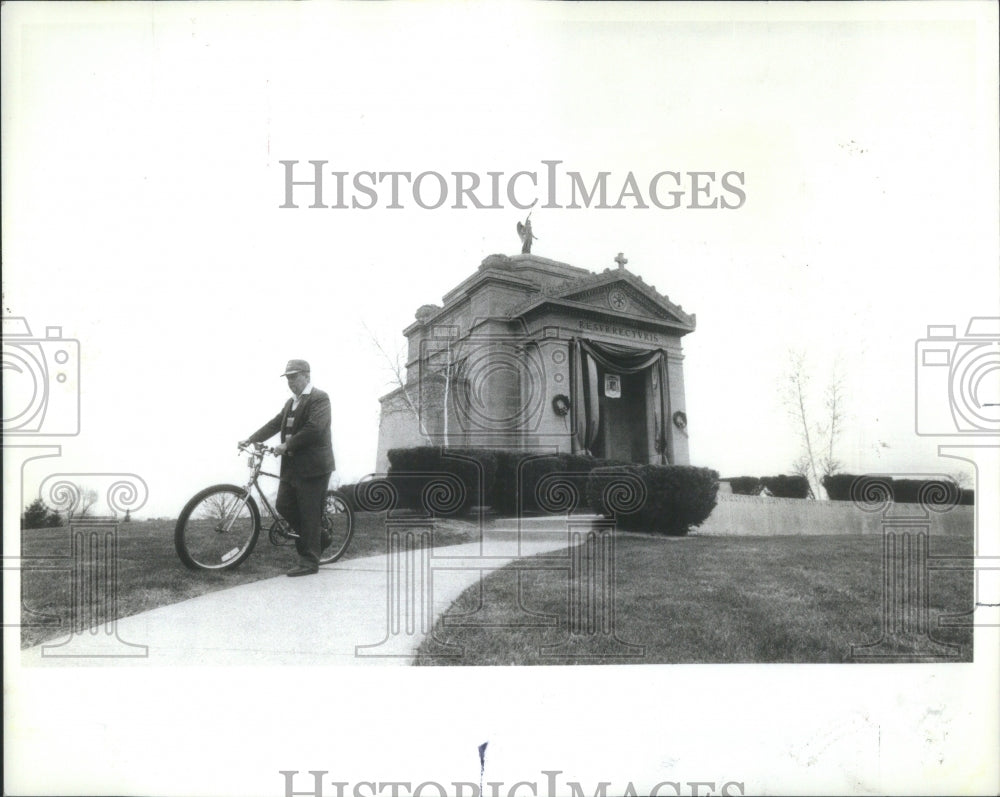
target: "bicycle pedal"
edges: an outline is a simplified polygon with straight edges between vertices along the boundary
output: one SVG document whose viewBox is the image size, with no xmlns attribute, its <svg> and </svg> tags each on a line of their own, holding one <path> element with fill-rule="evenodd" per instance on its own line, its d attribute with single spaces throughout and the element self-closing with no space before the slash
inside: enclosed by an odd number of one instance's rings
<svg viewBox="0 0 1000 797">
<path fill-rule="evenodd" d="M 298 538 L 298 535 L 293 532 L 286 530 L 281 526 L 274 522 L 270 528 L 268 534 L 270 542 L 275 546 L 279 546 L 287 544 L 292 540 Z"/>
</svg>

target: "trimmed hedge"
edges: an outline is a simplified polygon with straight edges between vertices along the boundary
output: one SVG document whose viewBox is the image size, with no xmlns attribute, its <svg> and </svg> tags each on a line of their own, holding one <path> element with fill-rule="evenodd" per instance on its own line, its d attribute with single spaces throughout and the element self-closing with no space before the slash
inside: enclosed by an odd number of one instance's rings
<svg viewBox="0 0 1000 797">
<path fill-rule="evenodd" d="M 716 505 L 719 477 L 718 472 L 712 469 L 687 466 L 655 465 L 620 465 L 594 468 L 587 481 L 587 496 L 589 504 L 594 511 L 609 517 L 615 516 L 618 528 L 660 533 L 670 536 L 685 536 L 690 528 L 698 526 L 707 519 Z"/>
<path fill-rule="evenodd" d="M 600 459 L 588 455 L 567 453 L 535 454 L 524 451 L 497 451 L 497 467 L 493 490 L 489 503 L 497 513 L 506 516 L 515 516 L 520 512 L 568 512 L 585 503 L 585 489 L 586 477 L 595 467 L 621 464 L 615 461 Z"/>
<path fill-rule="evenodd" d="M 919 503 L 920 492 L 926 485 L 940 484 L 940 480 L 896 479 L 886 477 L 892 489 L 893 499 L 895 503 Z M 855 480 L 862 477 L 852 474 L 842 473 L 824 476 L 822 480 L 822 484 L 831 500 L 844 501 L 852 501 L 851 486 Z M 958 505 L 974 505 L 974 490 L 959 489 Z"/>
<path fill-rule="evenodd" d="M 755 477 L 745 476 L 726 479 L 730 484 L 733 494 L 754 496 L 759 495 L 766 488 L 772 496 L 783 498 L 808 498 L 812 496 L 808 480 L 802 475 L 778 475 L 769 477 Z"/>
<path fill-rule="evenodd" d="M 839 473 L 824 476 L 821 481 L 823 486 L 827 493 L 829 499 L 839 501 L 851 501 L 850 489 L 852 484 L 858 477 L 852 474 Z"/>
<path fill-rule="evenodd" d="M 725 480 L 731 485 L 732 493 L 736 495 L 742 495 L 755 496 L 759 494 L 761 490 L 760 478 L 755 477 L 743 476 L 730 478 Z"/>
<path fill-rule="evenodd" d="M 356 499 L 357 483 L 352 483 L 350 484 L 342 485 L 336 489 L 344 498 L 350 509 L 354 512 L 360 511 L 360 508 Z"/>
<path fill-rule="evenodd" d="M 366 478 L 359 482 L 342 485 L 335 489 L 342 495 L 352 512 L 373 511 L 381 511 L 391 508 L 388 498 L 386 479 Z"/>
<path fill-rule="evenodd" d="M 774 497 L 785 498 L 795 498 L 802 499 L 812 497 L 812 492 L 808 480 L 803 475 L 779 475 L 771 477 L 762 477 L 760 480 L 762 488 L 766 488 Z"/>
<path fill-rule="evenodd" d="M 476 505 L 490 506 L 498 515 L 515 516 L 520 512 L 566 513 L 586 503 L 585 496 L 586 477 L 595 467 L 626 464 L 585 455 L 563 453 L 541 454 L 525 451 L 473 448 L 416 447 L 405 449 L 393 449 L 388 452 L 390 468 L 386 479 L 398 495 L 395 508 L 438 514 L 466 514 Z M 433 482 L 439 490 L 430 492 L 440 498 L 433 506 L 426 506 L 430 494 L 426 492 Z M 461 496 L 452 501 L 448 494 L 460 484 Z M 482 495 L 479 489 L 480 472 L 482 476 Z"/>
<path fill-rule="evenodd" d="M 492 493 L 497 467 L 497 452 L 489 449 L 465 449 L 434 447 L 418 447 L 403 449 L 392 449 L 387 453 L 390 464 L 387 480 L 399 497 L 394 508 L 408 509 L 436 515 L 467 514 L 475 506 L 487 504 Z"/>
</svg>

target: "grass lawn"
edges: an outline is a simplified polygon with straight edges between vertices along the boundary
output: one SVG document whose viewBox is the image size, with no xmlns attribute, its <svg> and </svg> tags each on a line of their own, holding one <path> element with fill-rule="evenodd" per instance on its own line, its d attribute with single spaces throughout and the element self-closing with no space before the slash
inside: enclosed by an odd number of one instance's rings
<svg viewBox="0 0 1000 797">
<path fill-rule="evenodd" d="M 439 617 L 432 634 L 437 640 L 465 648 L 462 659 L 435 659 L 426 640 L 416 664 L 508 665 L 626 663 L 840 662 L 849 660 L 852 646 L 879 641 L 882 625 L 882 537 L 857 535 L 755 537 L 693 536 L 675 539 L 635 534 L 620 534 L 616 548 L 616 635 L 621 641 L 644 647 L 643 656 L 623 658 L 610 633 L 588 637 L 573 657 L 541 655 L 542 646 L 556 646 L 569 639 L 567 608 L 572 587 L 567 570 L 517 571 L 509 566 L 486 577 L 480 585 L 464 592 L 448 611 L 453 615 L 480 610 L 467 627 L 458 627 Z M 931 571 L 928 584 L 931 632 L 935 640 L 959 646 L 958 661 L 972 662 L 972 630 L 936 627 L 941 614 L 968 612 L 973 606 L 973 575 L 967 571 Z M 935 536 L 930 540 L 930 555 L 970 555 L 974 544 L 971 538 Z M 546 613 L 555 619 L 549 627 L 530 627 L 523 623 Z M 927 653 L 898 639 L 894 651 L 906 654 Z M 927 661 L 926 657 L 909 655 L 909 661 Z"/>
<path fill-rule="evenodd" d="M 272 547 L 263 529 L 252 555 L 235 570 L 218 572 L 192 571 L 183 566 L 174 549 L 174 519 L 119 524 L 118 538 L 118 566 L 117 617 L 124 617 L 215 591 L 283 574 L 295 564 L 294 547 Z M 63 568 L 55 571 L 34 570 L 24 562 L 22 573 L 21 647 L 27 647 L 64 636 L 69 629 L 71 613 L 70 534 L 68 527 L 48 529 L 22 531 L 22 557 L 43 557 L 38 564 Z M 354 534 L 348 549 L 340 561 L 385 553 L 385 513 L 356 513 Z M 435 544 L 446 545 L 468 542 L 468 529 L 451 524 L 435 530 Z"/>
</svg>

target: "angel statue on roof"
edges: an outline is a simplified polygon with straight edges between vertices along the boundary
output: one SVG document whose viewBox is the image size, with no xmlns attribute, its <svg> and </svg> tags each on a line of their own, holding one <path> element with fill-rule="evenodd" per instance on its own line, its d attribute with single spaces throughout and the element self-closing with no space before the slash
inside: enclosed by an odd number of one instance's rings
<svg viewBox="0 0 1000 797">
<path fill-rule="evenodd" d="M 517 231 L 522 243 L 522 254 L 528 254 L 531 250 L 532 241 L 538 239 L 533 234 L 530 219 L 530 212 L 524 223 L 518 221 L 517 226 Z"/>
</svg>

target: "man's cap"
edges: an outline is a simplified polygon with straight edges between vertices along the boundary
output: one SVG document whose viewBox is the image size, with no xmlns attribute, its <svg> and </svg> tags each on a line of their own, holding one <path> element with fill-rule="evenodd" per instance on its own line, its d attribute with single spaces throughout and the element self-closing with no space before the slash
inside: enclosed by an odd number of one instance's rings
<svg viewBox="0 0 1000 797">
<path fill-rule="evenodd" d="M 301 372 L 310 373 L 310 367 L 307 361 L 299 359 L 293 359 L 288 361 L 285 371 L 281 376 L 284 377 Z"/>
</svg>

